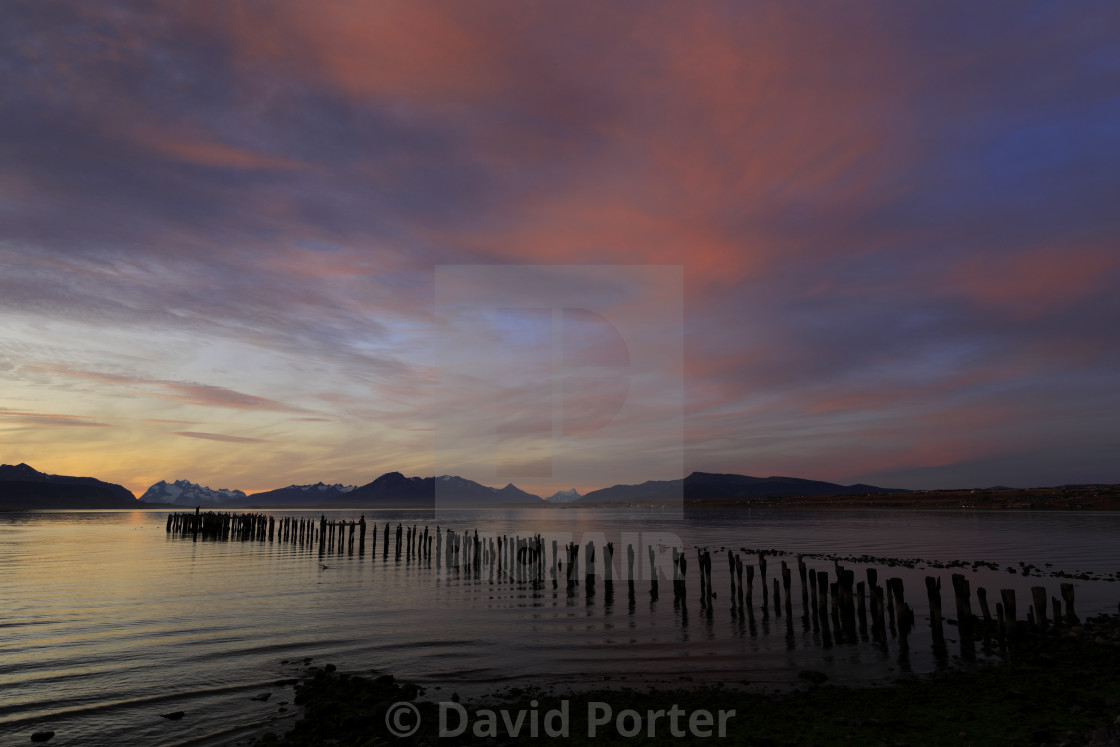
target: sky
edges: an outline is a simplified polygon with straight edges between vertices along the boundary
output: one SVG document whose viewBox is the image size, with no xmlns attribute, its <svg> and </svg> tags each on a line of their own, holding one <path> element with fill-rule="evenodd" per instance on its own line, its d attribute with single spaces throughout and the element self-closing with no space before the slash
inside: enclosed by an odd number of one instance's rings
<svg viewBox="0 0 1120 747">
<path fill-rule="evenodd" d="M 1120 481 L 1120 35 L 1120 5 L 1110 2 L 375 2 L 13 2 L 0 6 L 0 462 L 115 481 L 139 494 L 161 478 L 256 492 L 301 482 L 364 484 L 383 472 L 456 475 L 543 492 L 675 477 L 696 470 L 924 489 Z"/>
</svg>

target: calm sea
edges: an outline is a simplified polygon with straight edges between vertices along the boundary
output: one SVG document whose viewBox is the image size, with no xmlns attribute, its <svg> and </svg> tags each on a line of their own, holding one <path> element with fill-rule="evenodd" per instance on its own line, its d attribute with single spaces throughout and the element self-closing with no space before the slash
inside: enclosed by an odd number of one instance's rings
<svg viewBox="0 0 1120 747">
<path fill-rule="evenodd" d="M 771 687 L 793 680 L 801 669 L 819 669 L 838 682 L 879 681 L 936 667 L 929 643 L 923 576 L 941 575 L 946 618 L 954 616 L 950 570 L 917 570 L 879 565 L 879 578 L 901 576 L 918 619 L 907 656 L 893 642 L 884 650 L 868 642 L 824 646 L 819 632 L 802 621 L 795 559 L 793 616 L 763 610 L 757 580 L 753 620 L 731 611 L 726 555 L 719 548 L 773 548 L 793 552 L 923 559 L 930 561 L 974 560 L 1111 576 L 1120 571 L 1120 513 L 706 510 L 671 519 L 653 513 L 571 508 L 562 510 L 441 511 L 439 516 L 405 511 L 365 511 L 379 535 L 376 553 L 333 553 L 276 542 L 196 542 L 166 533 L 164 512 L 49 512 L 0 515 L 0 743 L 26 743 L 33 731 L 55 730 L 53 745 L 217 743 L 274 720 L 278 730 L 292 717 L 292 689 L 275 684 L 306 672 L 305 658 L 357 673 L 386 672 L 429 687 L 427 697 L 479 694 L 508 686 L 679 686 L 703 680 Z M 643 575 L 648 563 L 641 541 L 670 544 L 678 537 L 689 557 L 687 606 L 673 605 L 671 584 L 663 579 L 656 601 L 642 577 L 631 600 L 623 580 L 608 599 L 601 579 L 594 591 L 515 582 L 501 573 L 477 575 L 414 559 L 384 558 L 381 531 L 385 521 L 488 533 L 533 534 L 581 542 L 615 540 L 617 559 L 625 558 L 625 541 L 635 542 Z M 973 589 L 985 585 L 993 605 L 1000 588 L 1016 588 L 1020 617 L 1024 616 L 1034 584 L 1057 596 L 1060 579 L 966 568 Z M 1079 615 L 1117 610 L 1120 584 L 1102 580 L 1075 580 Z M 713 586 L 718 595 L 709 611 L 700 606 L 694 547 L 713 550 Z M 780 574 L 780 556 L 769 559 L 768 582 Z M 810 558 L 809 566 L 832 573 L 832 561 Z M 358 511 L 327 512 L 330 519 L 357 519 Z M 275 512 L 275 516 L 319 516 L 320 512 Z M 845 563 L 863 579 L 865 564 Z M 180 721 L 160 716 L 184 710 Z"/>
</svg>

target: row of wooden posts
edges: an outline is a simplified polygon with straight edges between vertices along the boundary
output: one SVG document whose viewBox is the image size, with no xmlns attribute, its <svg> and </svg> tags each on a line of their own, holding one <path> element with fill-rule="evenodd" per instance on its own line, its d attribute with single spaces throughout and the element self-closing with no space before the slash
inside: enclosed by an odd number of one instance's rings
<svg viewBox="0 0 1120 747">
<path fill-rule="evenodd" d="M 387 559 L 392 545 L 395 558 L 434 560 L 438 565 L 480 573 L 483 567 L 518 582 L 543 583 L 547 575 L 555 586 L 564 579 L 570 592 L 579 582 L 579 555 L 584 550 L 584 583 L 588 597 L 594 595 L 598 568 L 595 544 L 565 543 L 562 559 L 557 541 L 551 541 L 551 561 L 546 572 L 547 550 L 542 536 L 480 536 L 477 530 L 463 532 L 397 524 L 395 531 L 387 521 L 382 530 L 382 559 Z M 902 578 L 888 578 L 880 586 L 877 568 L 865 568 L 866 580 L 856 581 L 855 572 L 834 561 L 833 573 L 807 567 L 803 556 L 797 556 L 802 620 L 820 633 L 827 646 L 832 640 L 854 643 L 861 638 L 885 646 L 889 635 L 905 648 L 915 625 L 915 612 L 907 602 Z M 1060 584 L 1061 603 L 1041 586 L 1033 586 L 1025 621 L 1019 621 L 1015 589 L 1002 589 L 993 617 L 984 587 L 975 589 L 980 615 L 973 614 L 971 583 L 963 574 L 952 574 L 955 621 L 943 618 L 940 577 L 925 576 L 930 626 L 935 649 L 945 648 L 945 622 L 956 623 L 962 658 L 974 658 L 976 639 L 1003 643 L 1030 630 L 1046 630 L 1052 625 L 1076 625 L 1074 585 Z M 378 527 L 368 527 L 363 515 L 358 521 L 328 521 L 324 515 L 319 518 L 276 517 L 264 514 L 199 512 L 169 514 L 165 528 L 168 534 L 213 540 L 267 541 L 318 548 L 319 554 L 353 551 L 356 538 L 359 556 L 364 556 L 368 534 L 371 555 L 377 557 Z M 768 555 L 757 552 L 757 575 L 764 615 L 773 601 L 774 614 L 792 616 L 792 569 L 784 559 L 770 586 L 767 582 Z M 739 553 L 727 549 L 732 615 L 753 615 L 756 568 Z M 710 610 L 717 595 L 711 580 L 712 558 L 709 549 L 697 548 L 701 606 Z M 687 557 L 681 548 L 671 548 L 674 605 L 686 605 Z M 601 568 L 608 595 L 614 590 L 615 544 L 609 541 L 602 547 Z M 655 599 L 660 592 L 655 547 L 649 546 L 650 593 Z M 627 587 L 634 594 L 636 554 L 632 545 L 626 545 Z"/>
</svg>

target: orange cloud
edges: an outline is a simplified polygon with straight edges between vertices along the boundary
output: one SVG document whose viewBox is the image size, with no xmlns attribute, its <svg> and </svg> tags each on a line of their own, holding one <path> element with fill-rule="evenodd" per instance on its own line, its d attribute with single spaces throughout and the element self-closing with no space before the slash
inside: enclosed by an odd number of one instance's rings
<svg viewBox="0 0 1120 747">
<path fill-rule="evenodd" d="M 300 2 L 277 2 L 255 14 L 243 5 L 233 7 L 219 22 L 230 31 L 243 58 L 276 66 L 299 78 L 310 74 L 327 80 L 355 97 L 382 96 L 454 101 L 500 92 L 503 70 L 487 35 L 480 31 L 469 16 L 474 6 L 450 6 L 404 1 L 375 3 L 337 2 L 310 5 Z"/>
</svg>

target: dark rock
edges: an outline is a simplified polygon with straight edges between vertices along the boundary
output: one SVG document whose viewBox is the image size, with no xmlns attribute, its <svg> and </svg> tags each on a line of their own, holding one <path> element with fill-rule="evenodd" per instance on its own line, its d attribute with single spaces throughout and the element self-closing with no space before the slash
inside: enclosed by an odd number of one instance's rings
<svg viewBox="0 0 1120 747">
<path fill-rule="evenodd" d="M 183 711 L 177 711 L 164 714 L 160 714 L 163 718 L 171 720 L 178 720 L 184 718 L 185 712 Z"/>
<path fill-rule="evenodd" d="M 263 702 L 268 700 L 271 696 L 271 692 L 267 692 L 256 695 L 250 699 L 254 701 L 259 701 Z"/>
<path fill-rule="evenodd" d="M 55 736 L 55 731 L 43 731 L 33 733 L 30 738 L 30 741 L 38 743 L 47 742 Z"/>
<path fill-rule="evenodd" d="M 797 676 L 813 684 L 821 684 L 829 679 L 827 674 L 813 670 L 801 670 Z"/>
</svg>

